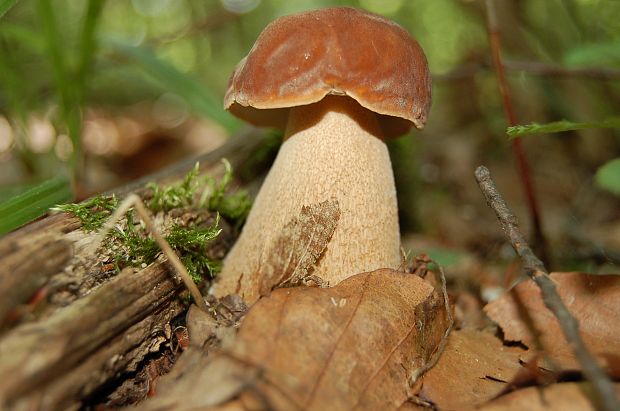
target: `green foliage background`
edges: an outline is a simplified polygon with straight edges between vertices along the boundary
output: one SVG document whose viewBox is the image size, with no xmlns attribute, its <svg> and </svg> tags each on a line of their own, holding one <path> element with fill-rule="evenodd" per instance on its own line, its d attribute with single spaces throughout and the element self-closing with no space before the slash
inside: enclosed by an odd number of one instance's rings
<svg viewBox="0 0 620 411">
<path fill-rule="evenodd" d="M 85 106 L 121 111 L 130 105 L 171 95 L 182 100 L 195 116 L 212 119 L 232 136 L 244 126 L 220 107 L 230 73 L 265 26 L 279 16 L 315 8 L 344 5 L 364 8 L 391 18 L 406 28 L 425 49 L 434 79 L 434 104 L 426 130 L 415 131 L 391 144 L 404 227 L 433 231 L 426 218 L 432 207 L 418 201 L 421 196 L 439 202 L 456 195 L 462 203 L 470 183 L 452 179 L 454 159 L 446 151 L 466 140 L 474 147 L 469 162 L 499 164 L 512 162 L 501 101 L 491 63 L 484 0 L 303 0 L 295 1 L 273 0 L 0 0 L 0 203 L 61 174 L 67 176 L 64 189 L 83 172 L 80 140 Z M 534 163 L 539 164 L 552 145 L 570 157 L 579 154 L 580 168 L 574 170 L 582 180 L 595 175 L 597 169 L 620 155 L 620 140 L 617 128 L 590 129 L 606 119 L 617 117 L 620 104 L 620 2 L 612 0 L 496 0 L 501 28 L 503 53 L 520 122 L 541 124 L 562 120 L 586 124 L 586 129 L 562 128 L 564 142 L 557 143 L 552 135 L 528 139 Z M 52 119 L 57 137 L 68 135 L 75 153 L 69 160 L 60 160 L 53 149 L 35 153 L 30 148 L 27 123 L 33 114 Z M 606 169 L 603 187 L 618 193 L 617 170 Z M 540 74 L 540 64 L 556 69 L 557 73 Z M 13 129 L 10 143 L 3 144 L 8 138 L 2 121 Z M 596 151 L 590 147 L 599 144 L 606 149 Z M 570 70 L 582 70 L 582 74 L 571 74 Z"/>
</svg>

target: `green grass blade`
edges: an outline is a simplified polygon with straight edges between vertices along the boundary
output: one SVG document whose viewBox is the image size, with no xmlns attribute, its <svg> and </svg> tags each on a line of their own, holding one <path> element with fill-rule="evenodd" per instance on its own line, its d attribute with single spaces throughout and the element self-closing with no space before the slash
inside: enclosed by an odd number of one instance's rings
<svg viewBox="0 0 620 411">
<path fill-rule="evenodd" d="M 52 207 L 60 203 L 71 200 L 73 196 L 69 181 L 66 177 L 57 177 L 46 181 L 6 201 L 0 203 L 0 235 L 4 234 L 46 213 Z"/>
<path fill-rule="evenodd" d="M 564 57 L 564 64 L 571 66 L 594 66 L 598 67 L 611 65 L 620 63 L 620 42 L 616 41 L 612 41 L 606 42 L 588 44 L 576 47 L 568 51 Z"/>
<path fill-rule="evenodd" d="M 129 45 L 115 40 L 109 40 L 104 43 L 117 53 L 140 65 L 163 89 L 176 94 L 185 100 L 196 113 L 212 119 L 225 128 L 228 132 L 233 133 L 240 128 L 241 122 L 225 111 L 222 107 L 221 99 L 216 96 L 196 79 L 180 71 L 168 62 L 160 59 L 148 48 Z"/>
<path fill-rule="evenodd" d="M 544 124 L 533 123 L 528 125 L 519 125 L 507 128 L 507 133 L 511 139 L 534 134 L 540 134 L 553 133 L 583 129 L 600 128 L 620 128 L 620 117 L 612 117 L 601 121 L 583 122 L 573 122 L 565 120 Z"/>
<path fill-rule="evenodd" d="M 17 2 L 19 0 L 0 0 L 0 18 L 4 16 Z"/>
<path fill-rule="evenodd" d="M 38 32 L 22 25 L 11 23 L 5 20 L 0 26 L 0 35 L 17 43 L 25 49 L 35 54 L 44 54 L 46 51 L 46 45 L 45 38 Z"/>
<path fill-rule="evenodd" d="M 620 197 L 620 158 L 615 158 L 617 159 L 612 160 L 600 167 L 597 171 L 595 176 L 595 180 L 598 186 Z"/>
</svg>

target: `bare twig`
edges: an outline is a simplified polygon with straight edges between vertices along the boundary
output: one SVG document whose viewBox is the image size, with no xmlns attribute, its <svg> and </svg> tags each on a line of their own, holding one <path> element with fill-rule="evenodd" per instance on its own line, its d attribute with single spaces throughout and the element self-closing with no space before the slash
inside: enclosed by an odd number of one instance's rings
<svg viewBox="0 0 620 411">
<path fill-rule="evenodd" d="M 585 376 L 592 383 L 594 402 L 598 409 L 611 411 L 620 409 L 620 402 L 616 396 L 614 387 L 605 373 L 598 364 L 596 360 L 586 347 L 579 332 L 579 324 L 566 307 L 556 290 L 555 284 L 549 275 L 543 263 L 534 253 L 519 230 L 517 219 L 508 207 L 504 199 L 497 189 L 488 169 L 481 165 L 475 172 L 475 176 L 489 206 L 494 210 L 503 230 L 523 264 L 525 272 L 537 285 L 541 290 L 544 304 L 556 317 L 564 334 L 581 366 Z"/>
<path fill-rule="evenodd" d="M 486 5 L 488 20 L 488 28 L 493 59 L 505 113 L 507 121 L 510 126 L 516 126 L 518 123 L 506 77 L 504 66 L 501 55 L 501 44 L 497 14 L 494 0 L 486 0 Z M 513 151 L 517 161 L 521 181 L 525 192 L 534 230 L 535 247 L 538 248 L 541 255 L 544 261 L 549 262 L 546 242 L 542 230 L 539 208 L 530 174 L 530 170 L 521 141 L 516 141 L 519 139 L 512 139 L 512 145 Z"/>
</svg>

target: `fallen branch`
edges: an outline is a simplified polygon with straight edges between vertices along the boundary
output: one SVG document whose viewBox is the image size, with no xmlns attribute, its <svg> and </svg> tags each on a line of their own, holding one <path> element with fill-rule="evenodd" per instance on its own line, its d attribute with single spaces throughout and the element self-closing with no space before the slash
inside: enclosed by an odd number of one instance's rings
<svg viewBox="0 0 620 411">
<path fill-rule="evenodd" d="M 0 244 L 0 255 L 7 256 L 0 259 L 0 329 L 2 329 L 8 313 L 26 302 L 42 286 L 48 281 L 51 276 L 61 271 L 68 261 L 72 257 L 73 251 L 68 241 L 50 236 L 44 236 L 24 244 L 17 242 Z M 33 272 L 37 275 L 28 275 Z"/>
<path fill-rule="evenodd" d="M 169 348 L 158 346 L 171 342 L 172 337 L 164 332 L 186 308 L 179 296 L 180 287 L 167 263 L 156 262 L 134 272 L 128 269 L 117 275 L 114 259 L 116 252 L 111 247 L 102 247 L 95 253 L 97 234 L 78 229 L 82 226 L 80 219 L 68 213 L 58 213 L 27 225 L 0 238 L 0 322 L 7 318 L 0 331 L 0 410 L 86 408 L 108 389 L 123 383 L 149 366 L 148 358 L 155 353 L 168 352 Z M 218 178 L 221 172 L 221 156 L 228 156 L 235 167 L 246 164 L 251 154 L 264 138 L 233 137 L 225 146 L 213 152 L 175 164 L 162 171 L 114 191 L 119 199 L 133 192 L 146 193 L 145 182 L 175 183 L 200 160 L 202 172 Z M 224 231 L 207 251 L 219 256 L 227 251 L 234 238 L 232 228 L 222 219 Z"/>
<path fill-rule="evenodd" d="M 579 332 L 579 324 L 569 311 L 556 291 L 555 284 L 549 275 L 543 263 L 534 253 L 519 230 L 518 223 L 516 218 L 497 189 L 488 169 L 480 165 L 475 172 L 475 176 L 488 204 L 494 211 L 506 236 L 522 262 L 526 273 L 537 285 L 541 290 L 544 304 L 557 318 L 563 332 L 583 370 L 584 375 L 592 383 L 593 400 L 598 409 L 612 411 L 620 409 L 620 402 L 615 394 L 615 390 L 613 385 L 594 357 L 587 349 Z"/>
<path fill-rule="evenodd" d="M 51 382 L 87 361 L 89 357 L 133 325 L 138 323 L 153 313 L 169 309 L 170 302 L 176 298 L 178 286 L 165 266 L 161 264 L 154 264 L 136 273 L 131 269 L 126 270 L 85 297 L 62 309 L 56 311 L 43 321 L 26 323 L 9 331 L 0 341 L 0 409 L 11 409 L 10 403 Z M 88 375 L 82 374 L 82 379 L 87 381 Z M 125 355 L 123 351 L 112 354 Z"/>
</svg>

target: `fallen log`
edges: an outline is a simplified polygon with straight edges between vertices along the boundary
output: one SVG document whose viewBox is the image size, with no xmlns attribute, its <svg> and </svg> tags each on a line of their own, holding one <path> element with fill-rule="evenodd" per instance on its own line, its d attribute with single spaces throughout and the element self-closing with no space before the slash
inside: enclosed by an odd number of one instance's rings
<svg viewBox="0 0 620 411">
<path fill-rule="evenodd" d="M 131 269 L 127 269 L 91 294 L 56 312 L 41 322 L 26 323 L 8 332 L 0 342 L 0 398 L 8 406 L 18 398 L 29 394 L 38 387 L 49 383 L 59 376 L 73 369 L 115 337 L 154 313 L 163 310 L 175 296 L 178 286 L 163 264 L 157 264 L 135 273 Z M 81 376 L 89 380 L 90 375 Z"/>
<path fill-rule="evenodd" d="M 0 364 L 0 409 L 79 409 L 104 387 L 118 386 L 126 376 L 145 366 L 145 358 L 154 353 L 171 352 L 170 346 L 173 338 L 169 332 L 173 320 L 182 317 L 187 307 L 187 299 L 179 298 L 182 287 L 162 258 L 149 266 L 136 269 L 127 268 L 119 274 L 114 268 L 101 263 L 102 255 L 110 250 L 93 250 L 92 244 L 96 234 L 82 231 L 80 220 L 68 214 L 62 213 L 48 216 L 0 238 Z M 120 198 L 133 192 L 143 195 L 145 182 L 168 183 L 179 180 L 199 161 L 201 172 L 217 178 L 222 173 L 221 158 L 227 158 L 235 168 L 244 163 L 263 141 L 258 135 L 233 137 L 224 147 L 213 152 L 186 160 L 139 181 L 109 192 Z M 226 252 L 232 241 L 233 232 L 223 220 L 224 233 L 208 245 L 219 253 Z"/>
</svg>

